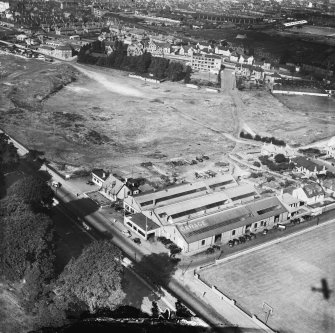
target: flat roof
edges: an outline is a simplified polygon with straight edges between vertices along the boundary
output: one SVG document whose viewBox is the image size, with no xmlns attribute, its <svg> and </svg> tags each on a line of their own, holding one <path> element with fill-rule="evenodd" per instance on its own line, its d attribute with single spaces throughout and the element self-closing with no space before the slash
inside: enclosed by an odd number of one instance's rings
<svg viewBox="0 0 335 333">
<path fill-rule="evenodd" d="M 158 225 L 153 221 L 152 220 L 141 213 L 137 213 L 127 217 L 130 221 L 136 225 L 144 231 L 146 231 L 147 229 L 148 232 L 160 228 L 160 226 Z"/>
</svg>

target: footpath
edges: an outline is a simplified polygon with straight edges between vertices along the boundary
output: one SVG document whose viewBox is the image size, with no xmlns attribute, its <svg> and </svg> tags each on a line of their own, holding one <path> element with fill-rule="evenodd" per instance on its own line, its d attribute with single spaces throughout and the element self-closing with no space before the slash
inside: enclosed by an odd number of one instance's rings
<svg viewBox="0 0 335 333">
<path fill-rule="evenodd" d="M 168 282 L 166 287 L 194 311 L 199 314 L 208 322 L 217 328 L 231 329 L 235 332 L 238 327 L 239 332 L 249 332 L 253 331 L 268 332 L 273 332 L 263 326 L 261 322 L 256 322 L 229 303 L 223 304 L 218 298 L 217 302 L 208 291 L 204 285 L 194 277 L 193 270 L 186 271 L 184 268 L 177 268 L 174 274 Z M 118 246 L 134 261 L 141 261 L 143 257 L 148 256 L 154 252 L 159 253 L 168 251 L 159 243 L 153 244 L 143 241 L 141 245 L 136 245 L 131 239 L 124 237 L 121 231 L 125 228 L 122 223 L 120 214 L 108 208 L 103 208 L 95 211 L 85 216 L 85 220 L 100 232 L 110 232 L 114 243 Z M 54 181 L 59 181 L 62 185 L 57 191 L 56 195 L 66 203 L 71 202 L 75 213 L 81 209 L 79 204 L 82 198 L 87 198 L 82 192 L 88 189 L 93 190 L 82 183 L 65 180 L 52 170 L 48 169 Z M 46 165 L 40 169 L 46 170 Z M 77 201 L 77 208 L 74 207 Z"/>
</svg>

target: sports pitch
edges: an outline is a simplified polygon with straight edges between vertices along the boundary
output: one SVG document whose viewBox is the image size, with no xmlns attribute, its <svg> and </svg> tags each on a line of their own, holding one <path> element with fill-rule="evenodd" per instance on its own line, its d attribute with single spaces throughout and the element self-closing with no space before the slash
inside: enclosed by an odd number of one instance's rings
<svg viewBox="0 0 335 333">
<path fill-rule="evenodd" d="M 317 332 L 328 333 L 335 333 L 335 223 L 331 223 L 284 241 L 240 257 L 218 266 L 202 271 L 199 276 L 209 284 L 213 285 L 264 321 L 266 316 L 262 309 L 263 301 L 273 307 L 273 315 L 268 318 L 268 325 L 273 329 L 282 333 L 295 332 L 313 333 Z M 321 279 L 326 279 L 331 292 L 328 300 L 324 298 L 321 292 L 312 288 L 321 288 Z"/>
</svg>

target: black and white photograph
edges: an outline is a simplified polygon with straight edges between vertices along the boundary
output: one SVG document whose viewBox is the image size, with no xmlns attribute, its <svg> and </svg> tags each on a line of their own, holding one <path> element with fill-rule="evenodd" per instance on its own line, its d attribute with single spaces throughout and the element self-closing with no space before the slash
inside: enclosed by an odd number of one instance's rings
<svg viewBox="0 0 335 333">
<path fill-rule="evenodd" d="M 191 333 L 335 333 L 335 0 L 0 0 L 0 333 L 70 333 L 74 332 Z"/>
</svg>

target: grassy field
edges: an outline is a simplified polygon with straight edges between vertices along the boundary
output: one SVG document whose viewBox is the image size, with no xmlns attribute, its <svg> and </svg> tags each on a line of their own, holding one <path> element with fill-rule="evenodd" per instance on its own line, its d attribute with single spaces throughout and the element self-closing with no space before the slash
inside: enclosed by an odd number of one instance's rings
<svg viewBox="0 0 335 333">
<path fill-rule="evenodd" d="M 265 314 L 262 310 L 262 305 L 264 301 L 274 308 L 273 316 L 269 318 L 268 323 L 272 328 L 282 333 L 296 332 L 313 333 L 317 332 L 330 333 L 335 331 L 335 298 L 333 292 L 328 300 L 324 299 L 321 293 L 312 291 L 312 287 L 321 288 L 321 279 L 326 279 L 330 289 L 334 290 L 335 284 L 335 264 L 334 260 L 335 250 L 334 240 L 335 234 L 335 224 L 333 223 L 255 252 L 237 258 L 230 262 L 202 271 L 201 276 L 206 282 L 217 287 L 264 321 Z"/>
</svg>

